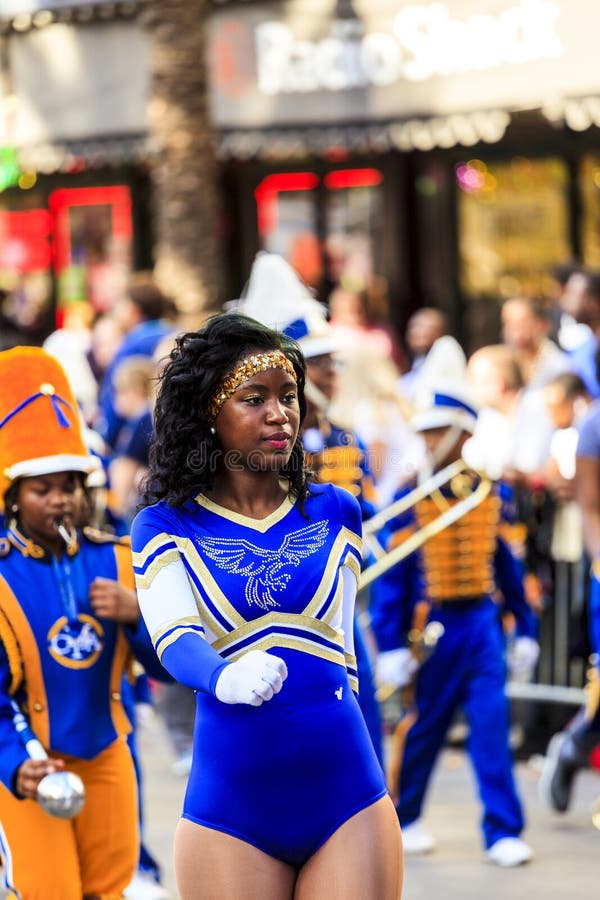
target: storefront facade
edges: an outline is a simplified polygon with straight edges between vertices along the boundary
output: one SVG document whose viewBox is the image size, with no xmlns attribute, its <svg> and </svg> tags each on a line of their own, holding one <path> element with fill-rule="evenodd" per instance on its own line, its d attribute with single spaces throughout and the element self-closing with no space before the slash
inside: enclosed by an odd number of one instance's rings
<svg viewBox="0 0 600 900">
<path fill-rule="evenodd" d="M 400 332 L 410 311 L 430 303 L 447 309 L 456 330 L 470 348 L 495 338 L 501 300 L 520 292 L 547 297 L 553 289 L 552 268 L 576 259 L 590 266 L 600 265 L 599 199 L 600 181 L 600 85 L 594 36 L 600 21 L 600 9 L 583 1 L 503 0 L 436 2 L 290 0 L 280 3 L 229 5 L 213 13 L 208 52 L 213 114 L 239 228 L 235 237 L 240 271 L 247 271 L 255 251 L 262 247 L 285 253 L 324 296 L 338 278 L 358 287 L 374 275 L 384 276 L 389 286 L 392 317 Z"/>
<path fill-rule="evenodd" d="M 131 269 L 150 266 L 151 250 L 147 206 L 149 199 L 147 165 L 147 43 L 137 20 L 137 4 L 41 2 L 34 0 L 4 0 L 0 8 L 0 288 L 10 293 L 9 312 L 33 341 L 40 338 L 70 311 L 86 316 L 109 309 L 123 290 Z"/>
<path fill-rule="evenodd" d="M 338 281 L 359 289 L 376 276 L 388 284 L 392 320 L 400 333 L 410 312 L 426 303 L 447 309 L 456 332 L 470 349 L 495 337 L 500 302 L 519 291 L 546 296 L 552 291 L 551 268 L 575 259 L 600 268 L 600 82 L 596 45 L 600 8 L 584 0 L 358 0 L 221 0 L 210 8 L 206 46 L 212 117 L 223 179 L 224 228 L 229 297 L 240 295 L 256 251 L 263 248 L 286 254 L 323 299 Z M 0 7 L 0 288 L 22 290 L 39 305 L 62 310 L 81 299 L 102 311 L 131 270 L 152 263 L 151 192 L 147 110 L 149 97 L 148 39 L 138 14 L 143 2 L 4 0 Z"/>
</svg>

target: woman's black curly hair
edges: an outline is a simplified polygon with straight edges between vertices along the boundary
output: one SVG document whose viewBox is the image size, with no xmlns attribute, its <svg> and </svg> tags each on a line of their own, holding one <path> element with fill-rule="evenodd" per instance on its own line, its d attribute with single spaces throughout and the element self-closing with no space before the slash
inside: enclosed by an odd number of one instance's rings
<svg viewBox="0 0 600 900">
<path fill-rule="evenodd" d="M 180 335 L 161 376 L 155 409 L 155 437 L 150 450 L 149 470 L 145 483 L 144 505 L 164 499 L 170 506 L 177 507 L 213 486 L 222 458 L 217 437 L 210 431 L 211 422 L 207 412 L 208 405 L 225 378 L 235 369 L 237 363 L 251 352 L 281 350 L 291 362 L 296 373 L 301 423 L 306 415 L 306 403 L 304 395 L 306 372 L 304 357 L 296 342 L 248 317 L 237 314 L 222 314 L 211 317 L 201 330 Z M 303 502 L 308 493 L 307 475 L 301 441 L 297 439 L 281 475 L 289 480 L 291 492 Z"/>
</svg>

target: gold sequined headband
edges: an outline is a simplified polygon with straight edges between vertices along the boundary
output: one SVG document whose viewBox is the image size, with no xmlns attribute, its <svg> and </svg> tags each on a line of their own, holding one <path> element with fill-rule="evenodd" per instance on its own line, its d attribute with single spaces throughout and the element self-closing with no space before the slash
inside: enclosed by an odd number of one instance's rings
<svg viewBox="0 0 600 900">
<path fill-rule="evenodd" d="M 258 373 L 272 369 L 279 368 L 288 372 L 297 383 L 297 376 L 292 364 L 282 351 L 276 350 L 266 353 L 257 353 L 242 360 L 233 372 L 226 377 L 208 405 L 208 417 L 213 423 L 226 400 L 230 398 L 240 385 Z"/>
</svg>

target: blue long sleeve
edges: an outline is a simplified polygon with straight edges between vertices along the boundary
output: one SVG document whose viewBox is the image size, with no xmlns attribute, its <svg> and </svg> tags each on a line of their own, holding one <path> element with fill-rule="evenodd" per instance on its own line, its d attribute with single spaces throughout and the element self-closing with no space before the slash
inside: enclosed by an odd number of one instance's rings
<svg viewBox="0 0 600 900">
<path fill-rule="evenodd" d="M 523 584 L 523 574 L 521 565 L 515 558 L 504 540 L 498 538 L 494 561 L 495 580 L 504 597 L 504 608 L 514 615 L 516 622 L 516 632 L 517 636 L 537 637 L 537 623 L 534 615 L 526 599 Z"/>
</svg>

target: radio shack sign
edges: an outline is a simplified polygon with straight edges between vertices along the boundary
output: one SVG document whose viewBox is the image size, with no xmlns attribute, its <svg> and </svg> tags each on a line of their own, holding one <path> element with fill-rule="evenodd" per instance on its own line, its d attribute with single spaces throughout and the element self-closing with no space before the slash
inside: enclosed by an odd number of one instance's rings
<svg viewBox="0 0 600 900">
<path fill-rule="evenodd" d="M 480 109 L 540 106 L 560 96 L 600 90 L 595 38 L 600 28 L 600 3 L 589 4 L 586 0 L 455 0 L 451 2 L 404 2 L 397 0 L 354 0 L 355 17 L 337 18 L 335 0 L 288 0 L 278 5 L 238 7 L 235 13 L 220 10 L 212 15 L 209 33 L 209 65 L 214 119 L 220 127 L 233 127 L 363 121 L 422 115 L 443 115 Z"/>
<path fill-rule="evenodd" d="M 457 19 L 443 3 L 405 6 L 393 18 L 390 30 L 365 33 L 360 20 L 340 20 L 332 22 L 330 34 L 319 40 L 298 39 L 290 26 L 282 22 L 268 21 L 257 26 L 255 33 L 258 88 L 265 94 L 293 93 L 320 90 L 340 91 L 358 87 L 390 85 L 401 80 L 422 81 L 433 77 L 480 71 L 508 64 L 519 64 L 563 56 L 564 48 L 556 29 L 559 12 L 558 3 L 545 0 L 524 0 L 520 4 L 504 9 L 498 15 L 478 14 Z"/>
<path fill-rule="evenodd" d="M 16 16 L 32 14 L 45 11 L 53 12 L 67 8 L 73 8 L 102 5 L 110 2 L 114 6 L 114 0 L 0 0 L 0 19 L 8 19 Z"/>
</svg>

